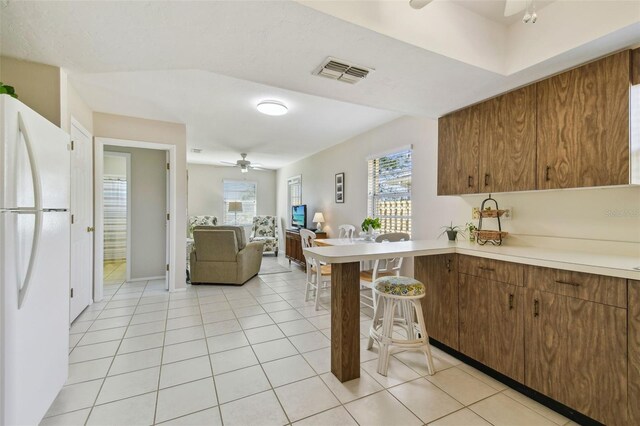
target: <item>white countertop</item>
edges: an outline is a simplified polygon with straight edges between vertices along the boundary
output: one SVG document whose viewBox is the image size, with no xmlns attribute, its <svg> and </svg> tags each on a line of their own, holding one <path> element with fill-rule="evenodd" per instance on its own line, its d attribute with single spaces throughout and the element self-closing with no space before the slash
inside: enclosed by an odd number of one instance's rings
<svg viewBox="0 0 640 426">
<path fill-rule="evenodd" d="M 614 255 L 566 250 L 558 250 L 535 247 L 517 246 L 496 246 L 472 244 L 465 242 L 451 242 L 444 240 L 414 240 L 414 241 L 367 244 L 357 243 L 318 247 L 304 249 L 305 255 L 327 263 L 345 263 L 388 258 L 393 257 L 410 257 L 454 253 L 481 257 L 504 261 L 610 276 L 631 279 L 640 280 L 640 269 L 633 268 L 640 268 L 640 256 L 634 255 Z"/>
</svg>

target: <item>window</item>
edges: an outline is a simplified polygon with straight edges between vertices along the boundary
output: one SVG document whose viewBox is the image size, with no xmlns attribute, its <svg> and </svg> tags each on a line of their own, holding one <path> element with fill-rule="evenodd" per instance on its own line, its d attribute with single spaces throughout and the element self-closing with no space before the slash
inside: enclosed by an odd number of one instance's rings
<svg viewBox="0 0 640 426">
<path fill-rule="evenodd" d="M 287 180 L 288 184 L 288 220 L 291 221 L 290 213 L 292 206 L 302 204 L 302 190 L 301 175 L 297 175 L 299 176 L 292 177 Z"/>
<path fill-rule="evenodd" d="M 374 157 L 368 159 L 368 216 L 380 218 L 381 224 L 380 232 L 384 233 L 391 232 L 404 232 L 411 233 L 411 181 L 412 169 L 411 148 L 397 152 Z"/>
<path fill-rule="evenodd" d="M 257 182 L 239 181 L 223 180 L 224 209 L 223 214 L 223 223 L 226 225 L 251 225 L 256 212 L 256 202 Z M 241 202 L 242 212 L 229 212 L 229 207 L 231 202 Z"/>
</svg>

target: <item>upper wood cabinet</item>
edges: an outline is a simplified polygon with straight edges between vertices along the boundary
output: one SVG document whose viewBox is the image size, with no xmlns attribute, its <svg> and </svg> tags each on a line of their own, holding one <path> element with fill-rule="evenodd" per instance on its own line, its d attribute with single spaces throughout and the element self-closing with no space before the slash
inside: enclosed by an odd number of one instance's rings
<svg viewBox="0 0 640 426">
<path fill-rule="evenodd" d="M 438 148 L 438 195 L 470 194 L 478 192 L 478 141 L 479 119 L 479 108 L 475 106 L 451 114 L 438 120 L 439 141 Z"/>
<path fill-rule="evenodd" d="M 537 83 L 537 117 L 538 189 L 548 189 L 629 184 L 629 98 L 630 76 L 630 51 L 624 51 L 555 76 Z"/>
<path fill-rule="evenodd" d="M 539 189 L 552 189 L 629 184 L 629 91 L 631 78 L 640 79 L 640 66 L 632 66 L 630 57 L 639 58 L 640 52 L 627 50 L 450 114 L 439 119 L 438 195 L 457 195 L 473 193 L 506 192 Z"/>
<path fill-rule="evenodd" d="M 528 86 L 484 102 L 478 106 L 480 110 L 479 117 L 480 126 L 479 131 L 479 192 L 506 192 L 536 189 L 535 165 L 536 155 L 536 86 Z"/>
</svg>

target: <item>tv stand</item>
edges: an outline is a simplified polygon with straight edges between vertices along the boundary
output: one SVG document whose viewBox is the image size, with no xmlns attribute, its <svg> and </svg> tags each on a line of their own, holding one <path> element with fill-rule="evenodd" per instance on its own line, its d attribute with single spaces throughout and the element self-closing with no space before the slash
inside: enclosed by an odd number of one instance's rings
<svg viewBox="0 0 640 426">
<path fill-rule="evenodd" d="M 302 249 L 302 243 L 300 235 L 300 228 L 289 228 L 285 230 L 285 255 L 289 262 L 289 263 L 294 262 L 305 268 L 306 266 L 305 260 Z M 327 238 L 326 232 L 315 232 L 317 237 L 322 239 Z"/>
</svg>

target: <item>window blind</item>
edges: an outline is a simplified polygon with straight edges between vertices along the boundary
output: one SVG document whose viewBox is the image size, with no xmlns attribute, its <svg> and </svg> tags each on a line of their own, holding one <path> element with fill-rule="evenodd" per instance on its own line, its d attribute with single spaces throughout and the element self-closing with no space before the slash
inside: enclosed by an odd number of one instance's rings
<svg viewBox="0 0 640 426">
<path fill-rule="evenodd" d="M 223 219 L 223 223 L 227 225 L 251 225 L 257 210 L 256 205 L 257 182 L 223 180 L 223 196 L 224 202 Z M 235 213 L 229 211 L 229 202 L 242 202 L 242 212 Z"/>
<path fill-rule="evenodd" d="M 380 232 L 384 233 L 391 232 L 402 232 L 411 233 L 411 187 L 412 167 L 411 148 L 392 153 L 368 159 L 368 215 L 375 218 L 379 218 L 381 222 Z"/>
</svg>

